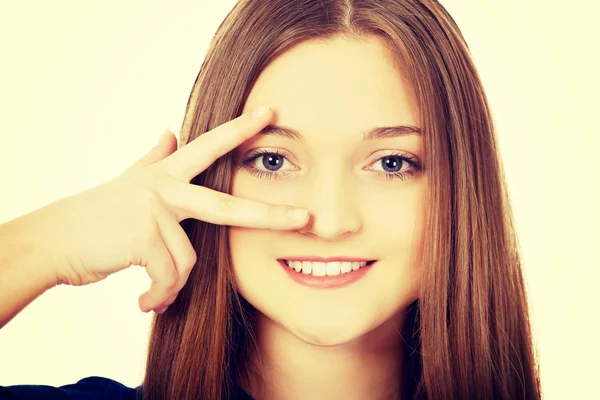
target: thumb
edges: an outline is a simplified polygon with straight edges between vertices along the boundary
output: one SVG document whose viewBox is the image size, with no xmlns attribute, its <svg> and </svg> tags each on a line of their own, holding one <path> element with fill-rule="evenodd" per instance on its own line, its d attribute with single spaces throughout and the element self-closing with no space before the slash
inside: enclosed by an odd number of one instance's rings
<svg viewBox="0 0 600 400">
<path fill-rule="evenodd" d="M 150 151 L 146 156 L 152 155 L 158 158 L 152 162 L 158 161 L 166 157 L 172 153 L 177 149 L 177 139 L 173 144 L 173 140 L 174 134 L 167 128 L 161 135 L 157 143 Z"/>
<path fill-rule="evenodd" d="M 161 135 L 157 143 L 148 153 L 143 156 L 130 167 L 125 172 L 141 168 L 155 163 L 165 158 L 174 152 L 177 148 L 177 141 L 172 132 L 168 128 Z"/>
</svg>

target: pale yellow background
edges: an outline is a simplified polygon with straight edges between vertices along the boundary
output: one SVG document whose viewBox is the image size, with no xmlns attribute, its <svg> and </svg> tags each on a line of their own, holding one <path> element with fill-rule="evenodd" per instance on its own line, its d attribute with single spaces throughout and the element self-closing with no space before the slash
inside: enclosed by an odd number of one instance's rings
<svg viewBox="0 0 600 400">
<path fill-rule="evenodd" d="M 495 118 L 520 240 L 534 321 L 535 338 L 541 353 L 542 375 L 546 399 L 600 398 L 597 390 L 600 328 L 598 323 L 599 233 L 598 123 L 600 86 L 598 2 L 586 1 L 510 0 L 443 0 L 467 39 L 487 92 Z M 231 0 L 161 2 L 144 0 L 78 1 L 0 1 L 0 222 L 5 222 L 54 201 L 112 179 L 153 146 L 161 131 L 169 126 L 178 133 L 187 98 L 212 35 L 235 2 Z M 137 298 L 150 284 L 144 270 L 135 266 L 88 287 L 57 287 L 43 295 L 0 331 L 0 385 L 25 384 L 64 385 L 92 375 L 106 376 L 133 387 L 141 383 L 151 316 L 138 310 Z"/>
</svg>

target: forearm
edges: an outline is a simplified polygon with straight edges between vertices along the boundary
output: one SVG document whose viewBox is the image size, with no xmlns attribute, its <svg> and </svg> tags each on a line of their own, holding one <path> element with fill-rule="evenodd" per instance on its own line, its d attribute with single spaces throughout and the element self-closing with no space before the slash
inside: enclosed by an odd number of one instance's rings
<svg viewBox="0 0 600 400">
<path fill-rule="evenodd" d="M 0 225 L 0 329 L 22 310 L 34 300 L 47 290 L 56 285 L 56 277 L 48 266 L 43 265 L 43 259 L 39 253 L 41 247 L 36 245 L 34 237 L 28 236 L 25 225 L 26 216 Z"/>
</svg>

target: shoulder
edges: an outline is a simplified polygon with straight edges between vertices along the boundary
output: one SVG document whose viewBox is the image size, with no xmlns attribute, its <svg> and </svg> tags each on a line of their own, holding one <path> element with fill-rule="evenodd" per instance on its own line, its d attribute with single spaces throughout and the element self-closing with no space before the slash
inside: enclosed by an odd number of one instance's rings
<svg viewBox="0 0 600 400">
<path fill-rule="evenodd" d="M 56 387 L 45 385 L 24 385 L 0 386 L 0 400 L 42 399 L 55 400 L 69 400 L 73 399 L 92 400 L 108 399 L 121 400 L 136 400 L 136 388 L 130 388 L 114 380 L 101 377 L 93 376 L 79 380 L 77 383 Z"/>
</svg>

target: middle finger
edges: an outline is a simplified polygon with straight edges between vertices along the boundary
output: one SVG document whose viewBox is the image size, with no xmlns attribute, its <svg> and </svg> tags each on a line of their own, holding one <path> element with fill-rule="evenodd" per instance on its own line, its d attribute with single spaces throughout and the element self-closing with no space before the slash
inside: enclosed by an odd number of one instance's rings
<svg viewBox="0 0 600 400">
<path fill-rule="evenodd" d="M 273 115 L 269 107 L 264 115 L 256 116 L 251 113 L 246 113 L 215 128 L 201 135 L 166 158 L 155 164 L 159 168 L 176 178 L 189 183 L 192 179 L 206 169 L 220 157 L 238 146 L 251 137 L 255 135 L 270 122 Z"/>
</svg>

